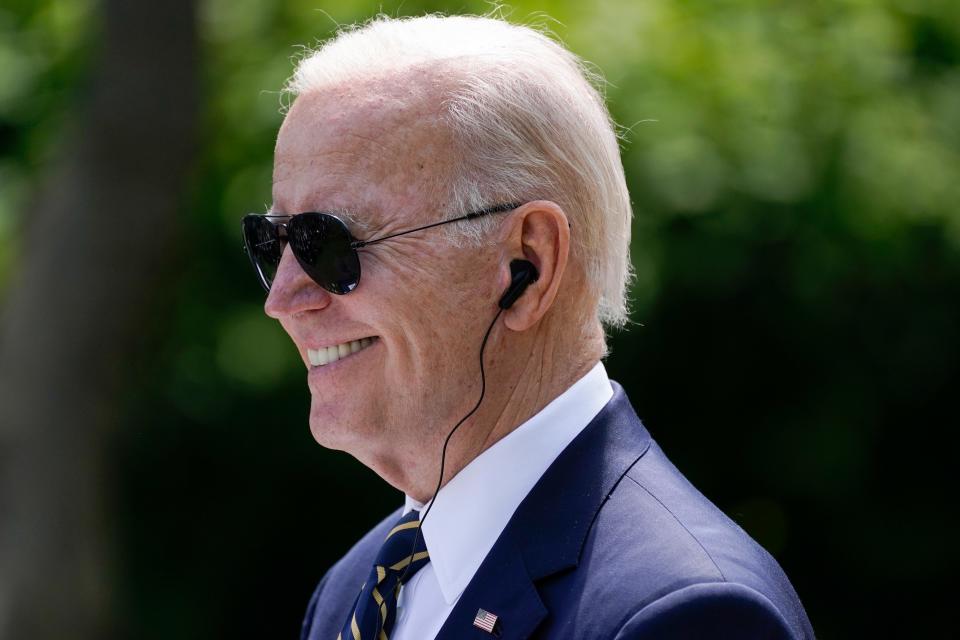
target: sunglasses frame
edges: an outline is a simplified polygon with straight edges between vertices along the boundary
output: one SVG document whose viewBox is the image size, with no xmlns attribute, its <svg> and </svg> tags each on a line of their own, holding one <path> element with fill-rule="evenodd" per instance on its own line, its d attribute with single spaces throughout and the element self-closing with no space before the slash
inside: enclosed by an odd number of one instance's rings
<svg viewBox="0 0 960 640">
<path fill-rule="evenodd" d="M 244 243 L 244 250 L 251 262 L 263 288 L 269 293 L 273 279 L 268 279 L 257 259 L 255 249 L 271 242 L 278 241 L 283 245 L 290 244 L 288 226 L 301 215 L 309 214 L 316 215 L 341 227 L 349 243 L 348 247 L 356 263 L 356 276 L 351 283 L 342 288 L 333 288 L 330 284 L 321 282 L 309 273 L 316 266 L 306 263 L 299 253 L 296 245 L 291 244 L 291 249 L 301 267 L 319 286 L 336 295 L 343 295 L 355 289 L 359 284 L 362 271 L 357 250 L 375 244 L 401 236 L 428 229 L 465 220 L 471 220 L 492 214 L 510 212 L 520 207 L 523 203 L 511 203 L 492 206 L 454 218 L 441 221 L 367 240 L 358 240 L 354 238 L 345 222 L 335 214 L 327 212 L 305 212 L 298 214 L 249 214 L 243 217 L 241 227 Z M 252 218 L 265 219 L 272 224 L 276 232 L 276 237 L 265 242 L 258 243 L 252 246 L 246 232 L 247 221 Z M 274 222 L 272 218 L 288 218 L 287 222 Z M 281 246 L 281 257 L 285 246 Z"/>
</svg>

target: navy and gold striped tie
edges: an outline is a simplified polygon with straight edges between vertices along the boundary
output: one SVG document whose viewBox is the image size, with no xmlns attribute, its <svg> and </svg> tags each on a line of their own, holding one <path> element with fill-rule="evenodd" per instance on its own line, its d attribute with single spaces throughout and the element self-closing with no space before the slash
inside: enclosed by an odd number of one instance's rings
<svg viewBox="0 0 960 640">
<path fill-rule="evenodd" d="M 353 609 L 336 640 L 387 640 L 395 621 L 397 600 L 401 578 L 404 583 L 430 561 L 422 534 L 418 536 L 419 524 L 419 512 L 414 510 L 401 518 L 388 534 L 378 554 L 373 568 L 358 597 Z M 416 538 L 416 549 L 413 545 Z"/>
</svg>

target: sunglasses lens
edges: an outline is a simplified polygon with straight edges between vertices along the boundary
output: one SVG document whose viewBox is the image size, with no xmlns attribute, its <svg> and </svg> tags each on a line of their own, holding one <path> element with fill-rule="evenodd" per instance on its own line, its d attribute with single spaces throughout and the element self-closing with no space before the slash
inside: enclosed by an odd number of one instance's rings
<svg viewBox="0 0 960 640">
<path fill-rule="evenodd" d="M 345 224 L 338 218 L 332 215 L 323 213 L 303 213 L 293 217 L 288 226 L 288 240 L 299 263 L 306 273 L 322 287 L 335 294 L 343 294 L 353 290 L 357 286 L 360 276 L 360 263 L 356 250 L 351 246 L 352 238 Z"/>
<path fill-rule="evenodd" d="M 243 235 L 246 251 L 260 279 L 262 285 L 268 292 L 274 279 L 282 254 L 283 246 L 276 228 L 265 216 L 252 214 L 244 217 L 242 221 Z"/>
</svg>

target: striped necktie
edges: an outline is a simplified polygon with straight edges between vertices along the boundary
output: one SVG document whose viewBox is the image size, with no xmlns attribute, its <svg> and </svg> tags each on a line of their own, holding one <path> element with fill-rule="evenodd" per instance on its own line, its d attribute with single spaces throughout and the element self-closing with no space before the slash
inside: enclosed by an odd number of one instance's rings
<svg viewBox="0 0 960 640">
<path fill-rule="evenodd" d="M 401 579 L 405 582 L 430 561 L 422 534 L 418 536 L 419 526 L 419 512 L 414 510 L 401 518 L 388 534 L 378 553 L 374 566 L 363 586 L 352 611 L 336 640 L 387 640 L 395 621 L 397 601 Z M 416 548 L 412 547 L 416 538 Z"/>
</svg>

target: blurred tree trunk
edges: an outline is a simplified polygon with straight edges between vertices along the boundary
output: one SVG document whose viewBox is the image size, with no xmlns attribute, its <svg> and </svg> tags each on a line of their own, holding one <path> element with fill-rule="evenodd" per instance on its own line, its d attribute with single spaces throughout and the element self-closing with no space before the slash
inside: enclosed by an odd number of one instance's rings
<svg viewBox="0 0 960 640">
<path fill-rule="evenodd" d="M 125 366 L 141 341 L 144 316 L 173 244 L 175 222 L 195 153 L 198 89 L 195 0 L 102 0 L 99 50 L 90 88 L 71 117 L 71 134 L 57 146 L 35 205 L 25 212 L 27 227 L 18 270 L 2 312 L 0 328 L 0 638 L 22 640 L 102 638 L 117 634 L 112 609 L 111 523 L 105 450 L 117 418 L 115 406 Z"/>
</svg>

